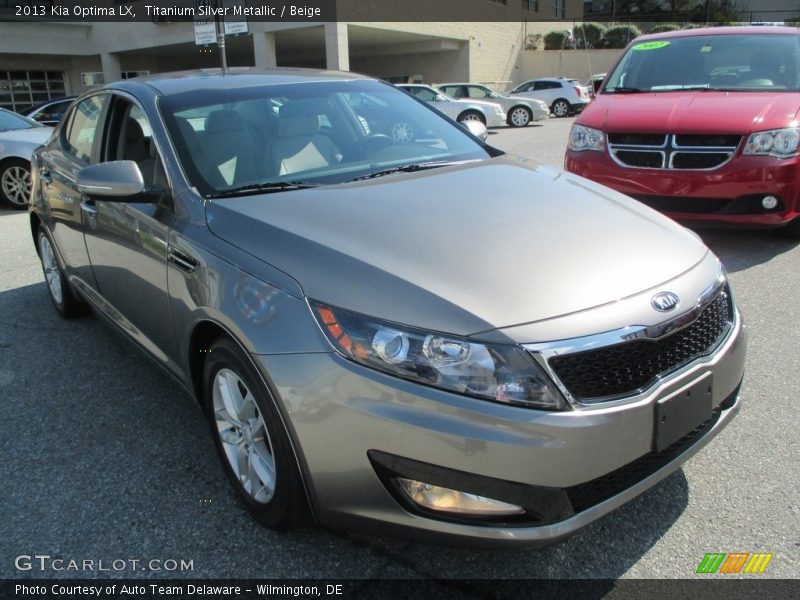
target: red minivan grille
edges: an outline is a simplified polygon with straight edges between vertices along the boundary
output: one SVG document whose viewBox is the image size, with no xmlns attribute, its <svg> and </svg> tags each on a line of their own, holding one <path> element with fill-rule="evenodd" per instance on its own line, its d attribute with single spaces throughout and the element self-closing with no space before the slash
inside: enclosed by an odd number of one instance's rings
<svg viewBox="0 0 800 600">
<path fill-rule="evenodd" d="M 607 133 L 610 156 L 621 166 L 630 168 L 693 170 L 708 170 L 718 168 L 732 158 L 741 141 L 741 136 L 713 134 L 669 134 L 647 133 Z"/>
</svg>

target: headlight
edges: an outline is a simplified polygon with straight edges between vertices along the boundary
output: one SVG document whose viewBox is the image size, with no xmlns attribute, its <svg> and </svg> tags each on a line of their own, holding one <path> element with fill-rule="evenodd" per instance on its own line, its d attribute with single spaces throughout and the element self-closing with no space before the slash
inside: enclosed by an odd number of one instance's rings
<svg viewBox="0 0 800 600">
<path fill-rule="evenodd" d="M 785 129 L 774 130 L 755 133 L 750 135 L 745 146 L 744 151 L 744 155 L 765 155 L 774 156 L 780 158 L 786 158 L 794 156 L 797 152 L 800 144 L 800 128 L 787 128 Z"/>
<path fill-rule="evenodd" d="M 602 131 L 576 124 L 573 124 L 570 134 L 568 144 L 569 149 L 575 151 L 591 150 L 600 151 L 604 150 L 604 135 Z"/>
<path fill-rule="evenodd" d="M 349 359 L 362 365 L 423 384 L 474 397 L 546 410 L 568 410 L 568 405 L 553 384 L 524 350 L 514 345 L 476 343 L 463 338 L 419 330 L 396 324 L 384 322 L 348 311 L 310 301 L 311 308 L 322 330 L 336 350 Z"/>
</svg>

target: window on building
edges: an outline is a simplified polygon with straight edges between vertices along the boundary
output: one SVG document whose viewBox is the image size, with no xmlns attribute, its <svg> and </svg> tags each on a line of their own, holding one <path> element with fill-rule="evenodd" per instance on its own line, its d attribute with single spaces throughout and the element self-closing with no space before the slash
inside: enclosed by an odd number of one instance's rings
<svg viewBox="0 0 800 600">
<path fill-rule="evenodd" d="M 539 0 L 523 0 L 523 9 L 532 12 L 539 12 Z"/>
<path fill-rule="evenodd" d="M 64 76 L 63 72 L 49 71 L 0 71 L 0 107 L 17 112 L 22 112 L 35 105 L 66 95 Z"/>
<path fill-rule="evenodd" d="M 565 0 L 553 0 L 553 14 L 554 18 L 561 19 L 565 19 Z"/>
</svg>

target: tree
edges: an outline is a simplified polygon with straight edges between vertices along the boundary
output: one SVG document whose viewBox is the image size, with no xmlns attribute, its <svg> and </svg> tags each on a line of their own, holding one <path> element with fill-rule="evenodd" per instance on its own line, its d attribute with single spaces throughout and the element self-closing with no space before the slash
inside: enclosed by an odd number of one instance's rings
<svg viewBox="0 0 800 600">
<path fill-rule="evenodd" d="M 573 31 L 577 47 L 580 48 L 594 48 L 599 47 L 601 39 L 606 31 L 606 27 L 598 23 L 590 22 L 576 25 Z"/>
</svg>

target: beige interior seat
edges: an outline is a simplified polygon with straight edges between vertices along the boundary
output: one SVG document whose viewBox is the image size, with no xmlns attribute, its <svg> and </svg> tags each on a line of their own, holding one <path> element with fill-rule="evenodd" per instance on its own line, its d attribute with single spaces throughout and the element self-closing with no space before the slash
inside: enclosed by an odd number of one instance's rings
<svg viewBox="0 0 800 600">
<path fill-rule="evenodd" d="M 329 137 L 321 133 L 319 115 L 324 113 L 323 108 L 317 100 L 294 100 L 283 106 L 279 112 L 278 135 L 271 147 L 271 160 L 277 173 L 283 175 L 307 171 L 342 162 L 342 152 Z"/>
</svg>

